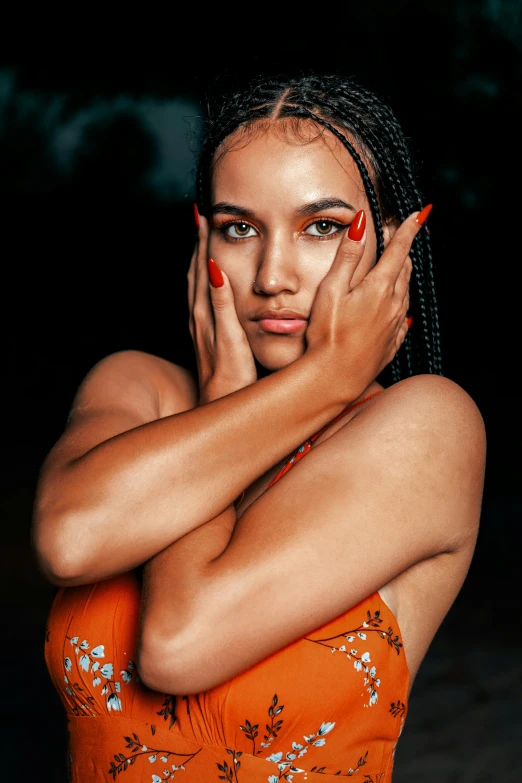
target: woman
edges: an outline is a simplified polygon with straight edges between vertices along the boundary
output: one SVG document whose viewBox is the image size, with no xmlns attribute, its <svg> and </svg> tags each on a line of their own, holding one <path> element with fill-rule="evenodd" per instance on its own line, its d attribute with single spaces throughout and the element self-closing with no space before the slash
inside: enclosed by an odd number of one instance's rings
<svg viewBox="0 0 522 783">
<path fill-rule="evenodd" d="M 68 714 L 71 780 L 83 782 L 114 779 L 254 782 L 349 777 L 384 783 L 391 780 L 394 750 L 406 716 L 408 695 L 420 663 L 465 579 L 475 545 L 483 490 L 485 437 L 481 415 L 465 390 L 441 375 L 438 323 L 426 218 L 431 206 L 422 207 L 405 138 L 392 113 L 376 96 L 345 78 L 334 76 L 260 80 L 210 113 L 197 176 L 197 241 L 187 278 L 191 326 L 199 377 L 158 357 L 130 350 L 108 356 L 91 370 L 78 391 L 66 430 L 43 465 L 34 513 L 34 539 L 43 572 L 60 588 L 50 612 L 45 661 Z"/>
</svg>

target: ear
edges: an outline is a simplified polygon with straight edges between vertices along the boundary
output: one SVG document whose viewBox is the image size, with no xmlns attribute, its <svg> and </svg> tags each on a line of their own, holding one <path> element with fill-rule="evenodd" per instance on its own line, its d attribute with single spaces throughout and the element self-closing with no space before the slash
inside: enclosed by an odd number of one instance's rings
<svg viewBox="0 0 522 783">
<path fill-rule="evenodd" d="M 386 247 L 389 243 L 391 239 L 400 225 L 400 221 L 393 218 L 383 224 L 384 247 Z"/>
</svg>

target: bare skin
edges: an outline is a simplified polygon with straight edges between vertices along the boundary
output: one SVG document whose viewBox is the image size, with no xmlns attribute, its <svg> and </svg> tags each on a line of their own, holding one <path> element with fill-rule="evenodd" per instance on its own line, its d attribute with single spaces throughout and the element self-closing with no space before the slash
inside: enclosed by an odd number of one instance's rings
<svg viewBox="0 0 522 783">
<path fill-rule="evenodd" d="M 482 418 L 471 398 L 451 380 L 422 375 L 400 382 L 346 416 L 316 441 L 310 454 L 269 490 L 267 485 L 295 448 L 350 404 L 380 388 L 374 379 L 404 339 L 410 247 L 415 217 L 386 230 L 387 251 L 375 268 L 375 235 L 364 191 L 350 156 L 331 139 L 296 147 L 274 134 L 257 137 L 224 155 L 214 173 L 213 203 L 244 207 L 239 229 L 223 228 L 232 215 L 220 206 L 209 221 L 201 219 L 199 244 L 189 276 L 189 300 L 193 309 L 213 318 L 235 372 L 216 372 L 218 348 L 205 348 L 202 333 L 192 325 L 201 376 L 198 386 L 185 369 L 151 356 L 128 351 L 108 358 L 93 370 L 78 392 L 68 428 L 43 467 L 35 514 L 35 541 L 45 572 L 57 584 L 79 584 L 116 575 L 147 560 L 139 652 L 140 678 L 152 688 L 175 694 L 198 692 L 213 687 L 330 620 L 378 590 L 399 621 L 412 683 L 420 662 L 465 578 L 476 540 L 483 484 L 485 440 Z M 304 333 L 281 336 L 265 333 L 251 315 L 268 307 L 290 307 L 311 317 Z M 359 208 L 368 213 L 367 238 L 351 245 L 342 229 L 317 237 L 319 221 L 348 225 Z M 378 288 L 372 281 L 391 271 L 400 304 L 384 326 L 384 304 L 370 313 Z M 209 292 L 203 266 L 208 250 L 226 274 L 230 287 Z M 125 546 L 107 553 L 103 541 L 107 524 L 113 533 L 125 530 Z M 302 207 L 334 196 L 354 208 L 330 207 L 303 214 Z M 238 321 L 230 331 L 219 319 L 229 318 L 224 300 L 231 290 Z M 89 530 L 80 556 L 73 544 L 80 523 Z M 252 355 L 273 374 L 256 381 Z M 331 298 L 321 297 L 321 282 L 334 279 Z M 352 298 L 342 310 L 336 298 L 346 289 Z M 247 487 L 237 510 L 231 503 Z M 347 287 L 341 277 L 352 263 Z M 241 234 L 235 242 L 226 231 Z"/>
</svg>

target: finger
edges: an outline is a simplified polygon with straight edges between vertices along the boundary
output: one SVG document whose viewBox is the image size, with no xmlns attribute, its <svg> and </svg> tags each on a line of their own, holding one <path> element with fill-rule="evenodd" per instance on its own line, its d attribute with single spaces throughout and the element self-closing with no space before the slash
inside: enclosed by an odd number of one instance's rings
<svg viewBox="0 0 522 783">
<path fill-rule="evenodd" d="M 189 319 L 192 320 L 192 314 L 195 284 L 195 275 L 199 243 L 196 241 L 187 274 L 187 280 L 188 286 L 187 291 L 188 303 Z"/>
<path fill-rule="evenodd" d="M 413 267 L 411 258 L 408 254 L 405 259 L 396 281 L 394 292 L 398 297 L 402 298 L 407 290 L 408 292 Z"/>
<path fill-rule="evenodd" d="M 364 210 L 360 210 L 355 216 L 349 228 L 344 234 L 338 247 L 331 267 L 321 284 L 331 286 L 333 290 L 344 292 L 350 290 L 353 276 L 362 258 L 366 241 L 366 216 Z"/>
<path fill-rule="evenodd" d="M 396 339 L 396 353 L 403 343 L 409 330 L 411 323 L 411 317 L 405 317 L 398 331 Z"/>
<path fill-rule="evenodd" d="M 247 338 L 239 320 L 235 306 L 234 294 L 227 275 L 221 270 L 215 261 L 211 260 L 208 265 L 212 271 L 210 279 L 210 299 L 214 315 L 216 341 L 215 342 L 218 351 L 224 349 L 228 350 L 233 346 L 243 344 Z M 213 285 L 212 281 L 223 284 L 217 286 Z"/>
<path fill-rule="evenodd" d="M 407 293 L 404 298 L 402 304 L 402 313 L 404 317 L 406 317 L 410 307 L 410 298 L 409 293 Z"/>
<path fill-rule="evenodd" d="M 212 309 L 208 293 L 209 283 L 207 260 L 208 260 L 208 222 L 204 216 L 200 214 L 199 219 L 198 250 L 195 271 L 196 270 L 193 303 L 193 317 L 202 323 L 206 322 L 210 323 L 212 315 Z"/>
<path fill-rule="evenodd" d="M 402 268 L 405 258 L 409 255 L 413 241 L 421 229 L 431 210 L 432 206 L 431 203 L 419 212 L 414 212 L 405 219 L 394 234 L 378 262 L 368 274 L 383 281 L 394 283 L 392 284 L 395 285 Z"/>
<path fill-rule="evenodd" d="M 187 293 L 188 297 L 189 321 L 192 317 L 192 311 L 194 302 L 195 288 L 195 283 L 197 271 L 196 269 L 199 246 L 199 238 L 200 216 L 196 203 L 193 204 L 195 226 L 196 228 L 196 240 L 187 275 L 188 289 Z"/>
</svg>

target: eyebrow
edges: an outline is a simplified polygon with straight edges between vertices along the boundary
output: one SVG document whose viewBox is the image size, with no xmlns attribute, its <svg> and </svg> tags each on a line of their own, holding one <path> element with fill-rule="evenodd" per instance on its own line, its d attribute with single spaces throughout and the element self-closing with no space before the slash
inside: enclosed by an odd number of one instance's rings
<svg viewBox="0 0 522 783">
<path fill-rule="evenodd" d="M 305 216 L 311 215 L 327 209 L 338 208 L 344 208 L 356 212 L 357 210 L 350 204 L 338 198 L 325 198 L 308 204 L 302 207 L 298 210 L 298 214 Z"/>
<path fill-rule="evenodd" d="M 304 216 L 308 216 L 327 209 L 338 208 L 343 208 L 356 212 L 355 207 L 339 198 L 325 198 L 307 204 L 297 210 L 297 214 Z M 219 202 L 211 207 L 211 214 L 222 213 L 237 216 L 245 215 L 251 217 L 255 214 L 253 210 L 235 205 L 227 202 Z"/>
<path fill-rule="evenodd" d="M 226 202 L 219 202 L 211 207 L 211 214 L 213 215 L 217 213 L 223 213 L 236 216 L 242 215 L 246 215 L 252 217 L 254 216 L 254 211 L 246 208 L 242 207 Z"/>
</svg>

